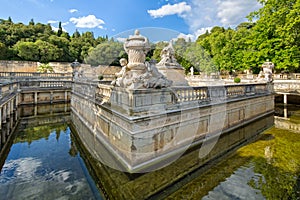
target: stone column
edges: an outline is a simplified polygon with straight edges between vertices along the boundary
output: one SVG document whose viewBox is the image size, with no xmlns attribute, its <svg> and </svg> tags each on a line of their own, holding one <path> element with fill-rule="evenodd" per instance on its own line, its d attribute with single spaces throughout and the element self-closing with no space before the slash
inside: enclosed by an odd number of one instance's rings
<svg viewBox="0 0 300 200">
<path fill-rule="evenodd" d="M 37 105 L 35 105 L 34 110 L 34 116 L 37 116 L 38 110 L 37 109 Z"/>
<path fill-rule="evenodd" d="M 2 129 L 1 132 L 2 143 L 3 145 L 6 141 L 6 138 L 5 129 Z"/>
<path fill-rule="evenodd" d="M 2 128 L 2 105 L 0 108 L 0 131 Z"/>
<path fill-rule="evenodd" d="M 14 109 L 14 100 L 13 98 L 10 102 L 10 113 L 12 116 Z"/>
<path fill-rule="evenodd" d="M 68 99 L 68 91 L 65 91 L 65 96 L 64 99 L 66 103 Z"/>
<path fill-rule="evenodd" d="M 7 112 L 6 113 L 8 119 L 10 116 L 10 101 L 8 101 L 7 104 L 6 109 L 7 107 Z"/>
<path fill-rule="evenodd" d="M 284 104 L 287 104 L 288 101 L 287 96 L 289 94 L 283 94 L 284 98 Z"/>
<path fill-rule="evenodd" d="M 37 104 L 38 103 L 37 92 L 35 92 L 34 95 L 34 103 Z"/>
<path fill-rule="evenodd" d="M 4 104 L 3 109 L 3 117 L 2 122 L 5 123 L 6 123 L 7 114 L 7 110 L 6 106 L 7 108 L 6 104 Z"/>
<path fill-rule="evenodd" d="M 50 103 L 53 103 L 53 91 L 51 91 L 50 94 Z"/>
</svg>

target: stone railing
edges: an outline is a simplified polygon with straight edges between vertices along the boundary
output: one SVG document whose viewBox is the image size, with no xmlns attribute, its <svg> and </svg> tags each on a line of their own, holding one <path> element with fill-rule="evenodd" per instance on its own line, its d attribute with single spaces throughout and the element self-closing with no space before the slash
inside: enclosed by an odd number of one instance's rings
<svg viewBox="0 0 300 200">
<path fill-rule="evenodd" d="M 71 89 L 72 87 L 72 82 L 70 81 L 29 81 L 31 82 L 25 81 L 21 81 L 19 82 L 20 86 L 20 89 L 42 89 L 49 88 L 66 89 Z"/>
<path fill-rule="evenodd" d="M 289 74 L 273 74 L 273 78 L 275 79 L 288 80 L 300 80 L 300 73 L 291 73 Z"/>
<path fill-rule="evenodd" d="M 223 100 L 235 98 L 240 97 L 246 97 L 255 95 L 268 94 L 272 92 L 272 88 L 270 88 L 270 85 L 266 84 L 239 84 L 235 85 L 214 86 L 194 87 L 180 87 L 172 88 L 176 96 L 177 102 L 201 101 L 206 101 Z"/>
<path fill-rule="evenodd" d="M 278 80 L 300 80 L 300 73 L 291 73 L 287 74 L 273 74 L 273 79 Z M 258 74 L 236 74 L 238 75 L 235 75 L 243 80 L 254 80 L 258 78 Z M 235 76 L 227 75 L 220 75 L 220 78 L 223 79 L 233 79 Z M 197 76 L 193 76 L 196 78 L 201 79 L 205 78 L 206 77 Z"/>
<path fill-rule="evenodd" d="M 298 80 L 274 80 L 274 90 L 277 94 L 277 92 L 296 93 L 300 93 L 300 81 Z"/>
<path fill-rule="evenodd" d="M 200 104 L 221 103 L 225 103 L 229 101 L 262 96 L 273 94 L 273 84 L 259 83 L 257 84 L 239 84 L 231 85 L 213 86 L 191 87 L 178 87 L 164 88 L 159 90 L 155 89 L 126 90 L 118 87 L 114 88 L 109 85 L 98 84 L 98 89 L 94 88 L 95 93 L 95 100 L 101 104 L 105 103 L 109 103 L 128 113 L 137 113 L 152 109 L 154 105 L 157 107 L 163 107 L 168 110 L 177 109 L 178 106 L 187 107 L 199 106 Z M 79 94 L 89 96 L 82 87 L 78 86 L 81 91 L 77 90 Z"/>
<path fill-rule="evenodd" d="M 10 83 L 6 83 L 0 84 L 0 100 L 5 97 L 12 93 L 16 92 L 18 90 L 19 86 L 20 85 L 16 82 L 12 82 Z"/>
<path fill-rule="evenodd" d="M 72 92 L 78 94 L 82 95 L 86 98 L 95 99 L 96 95 L 99 94 L 98 81 L 88 81 L 90 82 L 84 81 L 74 81 L 72 85 Z"/>
<path fill-rule="evenodd" d="M 46 73 L 28 72 L 0 72 L 0 78 L 4 80 L 28 80 L 45 79 L 55 79 L 72 80 L 72 73 Z"/>
</svg>

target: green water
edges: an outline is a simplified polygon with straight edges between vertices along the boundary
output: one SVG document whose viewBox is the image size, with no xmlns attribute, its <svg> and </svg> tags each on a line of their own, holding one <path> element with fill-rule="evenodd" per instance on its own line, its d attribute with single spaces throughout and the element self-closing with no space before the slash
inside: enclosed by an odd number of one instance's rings
<svg viewBox="0 0 300 200">
<path fill-rule="evenodd" d="M 207 171 L 169 196 L 169 199 L 300 199 L 300 132 L 277 128 L 275 126 L 262 133 L 258 140 L 241 148 L 226 158 L 221 162 L 212 167 Z M 296 106 L 289 106 L 288 110 L 293 111 L 289 119 L 286 120 L 287 123 L 293 123 L 293 126 L 300 126 L 300 107 Z M 281 105 L 277 109 L 283 108 Z M 279 119 L 275 119 L 275 123 Z"/>
<path fill-rule="evenodd" d="M 289 106 L 289 119 L 276 118 L 275 126 L 263 132 L 256 140 L 229 154 L 218 162 L 214 162 L 208 165 L 205 170 L 200 170 L 186 176 L 185 181 L 180 181 L 168 186 L 168 182 L 172 181 L 185 172 L 185 166 L 193 167 L 197 165 L 198 150 L 188 153 L 172 164 L 160 170 L 145 174 L 136 174 L 132 175 L 114 170 L 98 162 L 86 150 L 78 137 L 69 117 L 69 113 L 65 113 L 64 109 L 56 108 L 60 113 L 35 117 L 28 117 L 19 124 L 13 143 L 5 157 L 5 161 L 0 174 L 0 199 L 101 199 L 105 196 L 111 199 L 142 199 L 146 197 L 151 199 L 300 199 L 300 132 L 298 128 L 300 121 L 300 106 Z M 282 113 L 283 106 L 278 106 L 275 112 Z M 290 130 L 281 128 L 290 126 Z M 162 187 L 167 187 L 161 191 Z"/>
</svg>

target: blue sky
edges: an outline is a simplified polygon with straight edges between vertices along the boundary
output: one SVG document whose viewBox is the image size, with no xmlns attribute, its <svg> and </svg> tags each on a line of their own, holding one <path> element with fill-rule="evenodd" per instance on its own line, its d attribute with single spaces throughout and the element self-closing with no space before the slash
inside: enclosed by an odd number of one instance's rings
<svg viewBox="0 0 300 200">
<path fill-rule="evenodd" d="M 54 29 L 58 27 L 58 22 L 61 21 L 65 30 L 71 34 L 77 29 L 80 32 L 90 31 L 94 32 L 95 36 L 104 36 L 115 37 L 122 36 L 122 32 L 131 33 L 134 29 L 146 27 L 157 27 L 161 30 L 164 30 L 162 34 L 154 28 L 151 34 L 164 35 L 166 30 L 170 30 L 170 35 L 180 35 L 180 37 L 186 37 L 195 38 L 206 30 L 216 26 L 232 27 L 233 28 L 241 22 L 246 21 L 245 17 L 252 11 L 260 9 L 260 6 L 256 0 L 187 0 L 183 1 L 177 0 L 104 0 L 7 0 L 0 0 L 0 19 L 6 19 L 10 16 L 15 23 L 20 22 L 27 24 L 32 18 L 36 22 L 47 23 L 51 23 Z"/>
</svg>

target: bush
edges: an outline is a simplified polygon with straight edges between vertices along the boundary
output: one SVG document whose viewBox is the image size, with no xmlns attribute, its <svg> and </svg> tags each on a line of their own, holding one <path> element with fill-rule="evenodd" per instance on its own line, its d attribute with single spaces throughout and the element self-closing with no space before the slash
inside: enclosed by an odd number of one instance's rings
<svg viewBox="0 0 300 200">
<path fill-rule="evenodd" d="M 48 64 L 50 63 L 43 63 L 39 65 L 37 69 L 37 72 L 42 73 L 50 73 L 54 72 L 54 71 L 53 67 Z"/>
<path fill-rule="evenodd" d="M 98 77 L 99 80 L 103 80 L 103 78 L 104 78 L 102 74 L 101 73 Z"/>
<path fill-rule="evenodd" d="M 238 77 L 235 77 L 234 80 L 235 83 L 240 83 L 241 81 L 242 80 Z"/>
</svg>

